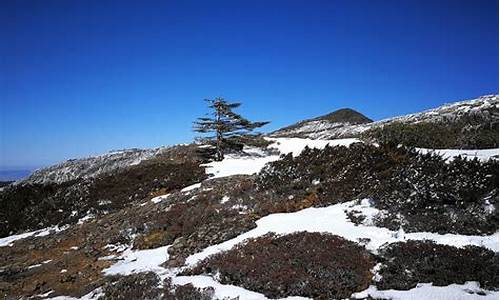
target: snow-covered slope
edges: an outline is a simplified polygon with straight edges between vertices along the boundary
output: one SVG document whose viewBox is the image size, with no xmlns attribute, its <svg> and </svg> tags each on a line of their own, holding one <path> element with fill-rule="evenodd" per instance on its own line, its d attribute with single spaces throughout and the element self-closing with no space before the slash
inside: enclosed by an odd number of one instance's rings
<svg viewBox="0 0 500 300">
<path fill-rule="evenodd" d="M 79 178 L 92 178 L 102 174 L 115 171 L 129 166 L 138 164 L 142 161 L 152 158 L 169 148 L 164 147 L 152 149 L 130 149 L 110 152 L 102 155 L 94 156 L 78 159 L 71 159 L 61 163 L 45 168 L 36 171 L 26 179 L 17 182 L 17 184 L 22 183 L 42 184 L 53 183 L 61 183 L 73 180 Z"/>
<path fill-rule="evenodd" d="M 391 118 L 369 123 L 355 124 L 344 122 L 333 122 L 327 119 L 314 119 L 301 122 L 294 125 L 283 128 L 271 133 L 270 136 L 275 137 L 295 137 L 319 139 L 329 139 L 353 137 L 357 137 L 366 130 L 377 127 L 396 122 L 411 124 L 422 122 L 429 122 L 452 121 L 466 115 L 477 115 L 485 117 L 490 117 L 498 119 L 498 115 L 499 95 L 486 95 L 474 99 L 462 101 L 444 105 L 436 108 L 417 113 Z"/>
</svg>

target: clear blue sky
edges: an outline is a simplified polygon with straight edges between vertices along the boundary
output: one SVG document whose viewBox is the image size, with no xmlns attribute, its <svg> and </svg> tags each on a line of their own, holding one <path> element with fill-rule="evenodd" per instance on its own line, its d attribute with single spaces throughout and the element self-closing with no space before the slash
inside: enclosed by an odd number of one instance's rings
<svg viewBox="0 0 500 300">
<path fill-rule="evenodd" d="M 498 2 L 494 0 L 464 1 L 415 0 L 323 1 L 105 1 L 99 0 L 71 1 L 7 0 L 0 3 L 0 81 L 1 121 L 0 168 L 38 167 L 70 158 L 130 147 L 150 147 L 191 141 L 191 121 L 205 112 L 203 98 L 221 96 L 244 103 L 239 112 L 254 120 L 270 120 L 269 130 L 345 107 L 351 107 L 375 119 L 418 111 L 452 101 L 498 92 Z"/>
</svg>

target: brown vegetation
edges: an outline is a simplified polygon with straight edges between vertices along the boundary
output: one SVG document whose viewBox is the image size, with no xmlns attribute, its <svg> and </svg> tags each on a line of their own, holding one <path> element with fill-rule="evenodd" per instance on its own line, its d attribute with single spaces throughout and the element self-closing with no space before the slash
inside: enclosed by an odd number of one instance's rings
<svg viewBox="0 0 500 300">
<path fill-rule="evenodd" d="M 349 297 L 352 293 L 366 289 L 370 283 L 372 275 L 370 270 L 375 263 L 368 252 L 363 248 L 354 243 L 337 236 L 327 234 L 301 232 L 282 236 L 270 234 L 243 242 L 227 252 L 223 252 L 210 257 L 203 261 L 192 270 L 188 271 L 189 274 L 207 273 L 218 277 L 223 284 L 233 284 L 262 293 L 271 298 L 281 298 L 289 296 L 301 296 L 322 299 L 342 298 Z"/>
</svg>

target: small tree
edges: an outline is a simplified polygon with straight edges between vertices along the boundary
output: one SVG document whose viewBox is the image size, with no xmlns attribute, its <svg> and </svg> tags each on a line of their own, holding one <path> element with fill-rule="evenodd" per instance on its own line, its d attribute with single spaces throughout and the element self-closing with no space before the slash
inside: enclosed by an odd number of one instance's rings
<svg viewBox="0 0 500 300">
<path fill-rule="evenodd" d="M 270 122 L 252 122 L 238 114 L 233 112 L 233 109 L 240 107 L 241 103 L 230 103 L 219 97 L 214 99 L 204 99 L 208 102 L 208 106 L 212 111 L 205 117 L 200 117 L 194 123 L 193 131 L 203 134 L 213 134 L 208 137 L 197 138 L 198 140 L 215 147 L 215 160 L 220 161 L 224 158 L 224 150 L 232 148 L 242 147 L 246 140 L 255 136 L 252 131 L 269 123 Z"/>
</svg>

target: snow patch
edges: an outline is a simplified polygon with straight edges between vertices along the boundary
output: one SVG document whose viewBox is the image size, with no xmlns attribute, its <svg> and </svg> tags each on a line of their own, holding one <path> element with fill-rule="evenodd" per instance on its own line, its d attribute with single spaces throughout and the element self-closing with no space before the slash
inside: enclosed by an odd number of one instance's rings
<svg viewBox="0 0 500 300">
<path fill-rule="evenodd" d="M 181 190 L 181 192 L 188 192 L 201 187 L 201 183 L 197 183 L 186 187 Z"/>
<path fill-rule="evenodd" d="M 472 299 L 491 300 L 499 298 L 499 291 L 487 291 L 480 288 L 478 282 L 467 282 L 464 284 L 453 284 L 446 286 L 434 286 L 430 283 L 420 284 L 415 288 L 408 290 L 378 290 L 375 286 L 371 286 L 366 290 L 352 295 L 352 297 L 356 299 L 370 297 L 378 299 L 418 300 L 423 299 L 429 300 L 458 299 Z"/>
<path fill-rule="evenodd" d="M 251 175 L 260 172 L 266 164 L 280 159 L 280 155 L 269 155 L 257 148 L 245 147 L 244 154 L 229 154 L 225 156 L 224 160 L 211 162 L 203 165 L 206 169 L 206 173 L 212 175 L 212 178 L 217 178 L 235 175 Z M 305 147 L 322 149 L 328 145 L 333 146 L 340 146 L 338 145 L 348 146 L 353 143 L 360 142 L 360 140 L 351 138 L 349 139 L 323 140 L 319 140 L 296 138 L 265 138 L 273 143 L 268 146 L 269 150 L 277 151 L 281 154 L 285 154 L 292 153 L 293 156 L 297 156 L 303 151 Z"/>
<path fill-rule="evenodd" d="M 213 287 L 215 291 L 214 298 L 223 299 L 227 297 L 231 299 L 239 297 L 240 300 L 265 300 L 269 299 L 262 294 L 255 292 L 236 286 L 232 285 L 228 285 L 222 284 L 208 276 L 198 275 L 196 276 L 180 276 L 172 278 L 172 282 L 177 285 L 184 285 L 190 283 L 199 288 Z M 281 299 L 294 300 L 302 300 L 309 299 L 311 298 L 297 297 L 289 297 Z"/>
<path fill-rule="evenodd" d="M 55 233 L 62 231 L 68 228 L 70 226 L 63 226 L 61 227 L 57 226 L 53 226 L 47 228 L 25 233 L 8 236 L 9 237 L 0 238 L 0 247 L 8 246 L 12 246 L 15 241 L 30 237 L 42 237 Z"/>
<path fill-rule="evenodd" d="M 223 196 L 223 197 L 220 202 L 222 204 L 223 204 L 229 201 L 230 199 L 231 198 L 227 196 Z"/>
<path fill-rule="evenodd" d="M 499 155 L 499 149 L 495 148 L 496 149 L 483 149 L 471 150 L 449 149 L 437 149 L 415 148 L 418 152 L 423 154 L 432 153 L 436 154 L 440 156 L 445 160 L 449 161 L 459 156 L 466 159 L 472 159 L 476 158 L 481 161 L 487 161 L 490 159 L 498 159 Z"/>
<path fill-rule="evenodd" d="M 340 236 L 351 241 L 367 240 L 366 248 L 374 253 L 384 244 L 407 240 L 432 240 L 439 244 L 461 247 L 468 245 L 483 246 L 498 253 L 498 233 L 488 236 L 471 236 L 452 234 L 441 234 L 425 232 L 407 233 L 400 231 L 392 231 L 386 228 L 354 224 L 346 217 L 346 211 L 357 210 L 368 216 L 373 216 L 379 211 L 369 205 L 370 201 L 366 200 L 357 205 L 357 201 L 352 201 L 319 208 L 309 208 L 292 213 L 283 213 L 271 214 L 256 221 L 257 227 L 228 241 L 208 247 L 201 251 L 188 257 L 186 261 L 187 265 L 192 266 L 209 256 L 227 250 L 249 238 L 258 237 L 270 232 L 281 234 L 288 234 L 299 231 L 316 232 L 325 232 Z"/>
<path fill-rule="evenodd" d="M 133 273 L 146 272 L 150 271 L 155 272 L 162 272 L 167 270 L 159 265 L 168 260 L 169 255 L 167 251 L 170 246 L 163 246 L 155 249 L 137 250 L 126 249 L 118 259 L 121 260 L 102 271 L 107 275 L 116 275 L 114 274 L 128 275 Z"/>
<path fill-rule="evenodd" d="M 163 195 L 152 198 L 151 201 L 156 204 L 166 199 L 171 194 L 165 194 L 167 195 Z"/>
</svg>

